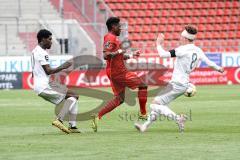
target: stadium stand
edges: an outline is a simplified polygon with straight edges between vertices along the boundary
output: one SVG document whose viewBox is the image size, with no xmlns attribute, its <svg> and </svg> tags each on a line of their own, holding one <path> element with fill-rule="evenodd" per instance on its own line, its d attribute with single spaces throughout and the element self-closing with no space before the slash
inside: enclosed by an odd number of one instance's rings
<svg viewBox="0 0 240 160">
<path fill-rule="evenodd" d="M 64 0 L 64 19 L 76 19 L 81 26 L 96 44 L 97 53 L 101 54 L 102 48 L 102 39 L 105 32 L 105 21 L 108 16 L 116 15 L 122 18 L 128 25 L 129 39 L 133 41 L 133 46 L 139 48 L 148 53 L 156 53 L 155 41 L 157 34 L 161 32 L 165 34 L 165 47 L 169 49 L 176 47 L 178 44 L 179 35 L 185 25 L 192 24 L 198 27 L 199 32 L 196 43 L 202 47 L 204 51 L 211 52 L 235 52 L 240 50 L 240 0 L 149 0 L 93 0 L 89 1 L 85 0 Z M 62 20 L 59 11 L 59 0 L 23 0 L 19 1 L 13 0 L 0 0 L 1 4 L 0 9 L 0 29 L 4 32 L 0 36 L 0 55 L 21 55 L 29 53 L 36 44 L 36 33 L 39 28 L 39 19 L 52 20 Z M 97 2 L 96 8 L 93 2 Z"/>
<path fill-rule="evenodd" d="M 76 19 L 84 30 L 85 30 L 94 42 L 96 45 L 97 55 L 102 58 L 102 50 L 103 36 L 106 32 L 105 24 L 106 18 L 107 18 L 105 14 L 100 13 L 100 8 L 95 6 L 93 1 L 81 0 L 64 0 L 64 6 L 63 4 L 64 10 L 64 18 L 67 19 Z M 59 8 L 59 0 L 49 0 L 56 9 Z M 108 10 L 103 6 L 102 6 L 101 10 Z M 96 17 L 93 17 L 95 13 Z"/>
<path fill-rule="evenodd" d="M 240 0 L 211 0 L 213 1 L 205 0 L 104 0 L 116 15 L 128 21 L 129 29 L 129 38 L 135 42 L 136 46 L 141 46 L 145 43 L 145 47 L 150 46 L 154 46 L 157 33 L 162 32 L 165 34 L 167 48 L 171 48 L 176 47 L 180 32 L 183 30 L 184 25 L 191 24 L 197 26 L 199 31 L 197 44 L 201 46 L 204 51 L 217 52 L 228 51 L 226 52 L 238 51 L 240 43 Z M 147 49 L 146 52 L 156 52 L 156 50 Z"/>
<path fill-rule="evenodd" d="M 36 32 L 39 27 L 38 19 L 43 18 L 49 20 L 54 20 L 59 19 L 60 21 L 60 16 L 48 0 L 39 0 L 35 1 L 29 0 L 23 0 L 19 1 L 13 0 L 0 0 L 1 3 L 0 8 L 0 26 L 2 33 L 0 36 L 0 55 L 27 55 L 36 43 L 36 37 L 35 39 Z"/>
</svg>

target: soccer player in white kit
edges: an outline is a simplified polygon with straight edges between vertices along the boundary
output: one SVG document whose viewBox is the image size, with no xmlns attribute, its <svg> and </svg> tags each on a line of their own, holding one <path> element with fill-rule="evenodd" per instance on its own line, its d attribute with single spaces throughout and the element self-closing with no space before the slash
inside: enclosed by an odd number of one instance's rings
<svg viewBox="0 0 240 160">
<path fill-rule="evenodd" d="M 34 90 L 39 96 L 48 101 L 56 105 L 60 103 L 65 99 L 64 105 L 57 117 L 52 123 L 53 126 L 55 126 L 61 130 L 66 133 L 80 133 L 76 126 L 76 117 L 78 110 L 77 102 L 79 96 L 72 91 L 56 83 L 51 83 L 49 79 L 51 75 L 59 72 L 70 67 L 73 64 L 70 62 L 66 62 L 60 66 L 54 69 L 50 67 L 49 62 L 49 56 L 46 50 L 51 48 L 52 42 L 52 33 L 45 29 L 43 29 L 38 32 L 37 37 L 38 41 L 38 45 L 33 49 L 31 59 L 32 63 L 34 86 Z M 69 128 L 65 127 L 63 123 L 64 117 L 69 113 Z"/>
<path fill-rule="evenodd" d="M 172 76 L 170 83 L 155 97 L 153 101 L 150 105 L 151 111 L 146 122 L 143 124 L 135 123 L 135 127 L 141 132 L 146 131 L 149 126 L 155 121 L 156 121 L 158 116 L 163 115 L 176 121 L 180 132 L 183 132 L 184 128 L 184 123 L 186 120 L 186 115 L 178 115 L 174 112 L 168 107 L 169 103 L 178 97 L 184 94 L 189 86 L 189 74 L 196 68 L 200 61 L 204 61 L 208 66 L 217 71 L 223 73 L 224 69 L 208 59 L 202 50 L 193 43 L 196 37 L 197 31 L 196 27 L 190 26 L 186 26 L 184 30 L 181 34 L 180 43 L 182 45 L 177 48 L 169 51 L 165 51 L 162 46 L 164 39 L 164 35 L 159 33 L 157 40 L 157 49 L 160 57 L 165 58 L 176 57 L 176 59 Z"/>
</svg>

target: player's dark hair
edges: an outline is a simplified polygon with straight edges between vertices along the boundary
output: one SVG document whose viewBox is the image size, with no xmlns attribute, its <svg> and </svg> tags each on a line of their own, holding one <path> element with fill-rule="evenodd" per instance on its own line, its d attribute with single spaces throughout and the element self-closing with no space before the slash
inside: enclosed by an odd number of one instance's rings
<svg viewBox="0 0 240 160">
<path fill-rule="evenodd" d="M 45 29 L 41 29 L 37 34 L 37 39 L 39 44 L 41 42 L 43 38 L 48 38 L 53 34 L 51 32 Z"/>
<path fill-rule="evenodd" d="M 106 25 L 108 29 L 109 32 L 111 30 L 113 25 L 117 25 L 120 21 L 121 20 L 117 17 L 112 17 L 108 18 L 108 20 L 106 21 Z"/>
<path fill-rule="evenodd" d="M 194 35 L 197 34 L 197 29 L 194 27 L 189 25 L 185 27 L 185 30 L 189 33 Z"/>
<path fill-rule="evenodd" d="M 189 33 L 194 35 L 197 34 L 197 29 L 194 27 L 190 25 L 187 25 L 185 28 L 185 30 Z M 189 39 L 187 39 L 191 42 L 193 42 L 193 40 Z"/>
</svg>

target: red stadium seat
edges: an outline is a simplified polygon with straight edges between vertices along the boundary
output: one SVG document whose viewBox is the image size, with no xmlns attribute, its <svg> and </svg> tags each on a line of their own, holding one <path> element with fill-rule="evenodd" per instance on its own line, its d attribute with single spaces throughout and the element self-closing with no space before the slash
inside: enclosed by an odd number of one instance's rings
<svg viewBox="0 0 240 160">
<path fill-rule="evenodd" d="M 208 2 L 203 2 L 202 4 L 201 2 L 202 10 L 210 8 L 210 6 Z"/>
<path fill-rule="evenodd" d="M 185 2 L 185 7 L 188 9 L 193 9 L 194 8 L 194 4 L 191 2 L 187 2 L 186 4 Z"/>
<path fill-rule="evenodd" d="M 232 39 L 236 38 L 236 32 L 234 31 L 230 31 L 228 34 L 228 38 Z"/>
<path fill-rule="evenodd" d="M 124 9 L 129 10 L 133 9 L 133 5 L 128 3 L 125 3 L 124 5 Z"/>
<path fill-rule="evenodd" d="M 152 10 L 156 9 L 156 5 L 153 3 L 147 3 L 147 8 L 151 10 Z"/>
<path fill-rule="evenodd" d="M 167 24 L 168 22 L 167 23 L 167 18 L 163 17 L 162 16 L 159 20 L 161 24 Z"/>
<path fill-rule="evenodd" d="M 116 8 L 116 9 L 120 10 L 124 9 L 124 7 L 123 3 L 118 3 L 114 4 Z"/>
<path fill-rule="evenodd" d="M 221 28 L 222 31 L 228 31 L 229 29 L 229 24 L 223 24 Z"/>
<path fill-rule="evenodd" d="M 197 37 L 197 39 L 204 39 L 205 37 L 204 32 L 198 32 Z M 209 33 L 208 32 L 208 34 L 209 34 Z"/>
<path fill-rule="evenodd" d="M 218 7 L 218 3 L 214 2 L 206 2 L 209 4 L 210 8 L 212 8 L 217 9 Z"/>
<path fill-rule="evenodd" d="M 169 11 L 167 10 L 162 10 L 160 15 L 163 17 L 165 17 L 169 16 Z"/>
<path fill-rule="evenodd" d="M 197 28 L 198 28 L 199 32 L 200 31 L 210 30 L 208 27 L 207 28 L 205 24 L 199 24 Z"/>
<path fill-rule="evenodd" d="M 222 39 L 227 39 L 229 35 L 229 33 L 223 31 L 219 33 L 221 34 L 220 35 L 219 38 Z"/>
<path fill-rule="evenodd" d="M 168 24 L 175 24 L 176 20 L 174 19 L 176 18 L 170 17 L 168 19 Z"/>
<path fill-rule="evenodd" d="M 149 25 L 146 25 L 142 26 L 142 31 L 145 32 L 150 32 L 151 30 L 150 26 Z"/>
<path fill-rule="evenodd" d="M 147 10 L 146 12 L 145 10 L 145 16 L 149 17 L 153 17 L 154 14 L 153 13 L 151 10 Z"/>
<path fill-rule="evenodd" d="M 224 10 L 222 9 L 218 9 L 216 13 L 217 16 L 221 16 L 225 15 Z M 211 15 L 211 14 L 210 13 L 210 15 Z"/>
<path fill-rule="evenodd" d="M 230 23 L 230 20 L 228 16 L 224 16 L 222 19 L 222 22 L 225 23 Z"/>
<path fill-rule="evenodd" d="M 185 4 L 184 2 L 178 2 L 178 9 L 182 10 L 183 9 L 184 9 L 186 5 Z"/>
<path fill-rule="evenodd" d="M 182 17 L 177 17 L 176 20 L 176 24 L 184 24 L 185 23 Z"/>
<path fill-rule="evenodd" d="M 140 5 L 137 3 L 133 3 L 132 2 L 131 7 L 133 10 L 137 10 L 141 9 Z"/>
<path fill-rule="evenodd" d="M 221 2 L 221 1 L 217 3 L 217 8 L 225 8 L 225 2 Z"/>
<path fill-rule="evenodd" d="M 146 10 L 147 8 L 147 7 L 146 3 L 140 3 L 140 7 L 142 10 Z"/>
<path fill-rule="evenodd" d="M 161 5 L 161 8 L 164 9 L 171 9 L 171 4 L 169 3 L 163 3 L 165 4 Z"/>
<path fill-rule="evenodd" d="M 117 9 L 118 9 L 115 4 L 111 3 L 109 4 L 108 4 L 110 8 L 114 10 Z"/>
<path fill-rule="evenodd" d="M 226 1 L 225 3 L 225 7 L 228 8 L 232 8 L 233 3 L 229 1 Z"/>
<path fill-rule="evenodd" d="M 162 13 L 158 10 L 154 10 L 153 13 L 154 18 L 155 17 L 159 17 L 161 14 Z"/>
<path fill-rule="evenodd" d="M 130 16 L 129 12 L 124 10 L 125 11 L 121 11 L 120 13 L 121 17 L 125 17 L 126 18 L 130 17 Z M 118 12 L 118 14 L 119 14 L 119 13 Z"/>
<path fill-rule="evenodd" d="M 240 17 L 238 16 L 231 16 L 229 20 L 231 23 L 235 23 L 240 22 L 239 18 L 240 20 Z"/>
<path fill-rule="evenodd" d="M 158 21 L 156 17 L 154 21 L 150 18 L 145 18 L 144 20 L 145 24 L 150 24 L 148 25 L 153 24 L 158 24 Z"/>
<path fill-rule="evenodd" d="M 234 8 L 236 9 L 230 9 L 230 10 L 232 14 L 232 15 L 237 16 L 239 16 L 239 8 Z"/>
<path fill-rule="evenodd" d="M 173 10 L 178 9 L 179 8 L 179 4 L 177 3 L 172 3 L 172 6 L 171 6 Z"/>
<path fill-rule="evenodd" d="M 238 1 L 233 1 L 232 3 L 234 4 L 232 4 L 234 8 L 239 8 L 240 6 L 240 2 Z"/>
<path fill-rule="evenodd" d="M 157 25 L 152 25 L 151 27 L 150 25 L 150 30 L 153 32 L 158 32 L 159 30 Z"/>
</svg>

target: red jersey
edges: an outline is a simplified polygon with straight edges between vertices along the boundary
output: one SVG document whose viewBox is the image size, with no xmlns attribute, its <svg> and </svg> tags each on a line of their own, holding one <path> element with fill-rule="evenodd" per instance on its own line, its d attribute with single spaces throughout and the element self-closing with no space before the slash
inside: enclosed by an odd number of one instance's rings
<svg viewBox="0 0 240 160">
<path fill-rule="evenodd" d="M 107 64 L 106 71 L 108 76 L 118 75 L 122 73 L 125 73 L 127 70 L 124 63 L 124 58 L 123 54 L 119 54 L 110 59 L 110 56 L 107 60 Z M 113 33 L 109 33 L 104 36 L 104 43 L 103 45 L 104 51 L 110 52 L 114 52 L 120 49 L 120 42 L 116 35 L 111 34 Z"/>
</svg>

